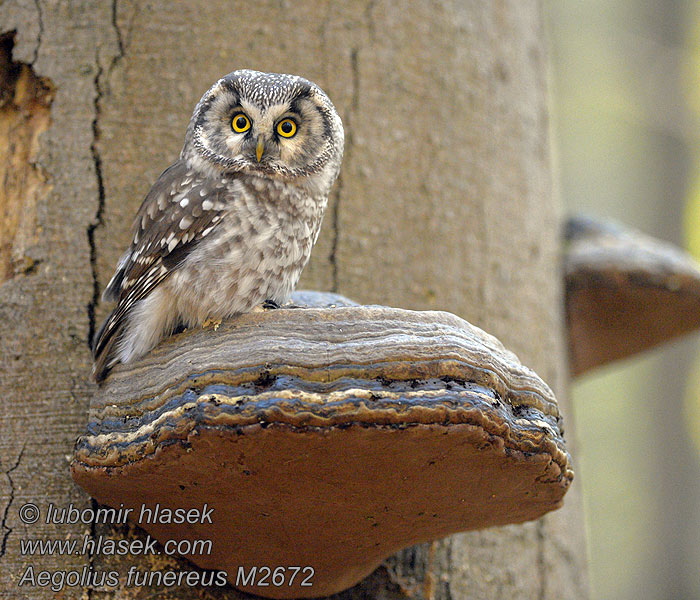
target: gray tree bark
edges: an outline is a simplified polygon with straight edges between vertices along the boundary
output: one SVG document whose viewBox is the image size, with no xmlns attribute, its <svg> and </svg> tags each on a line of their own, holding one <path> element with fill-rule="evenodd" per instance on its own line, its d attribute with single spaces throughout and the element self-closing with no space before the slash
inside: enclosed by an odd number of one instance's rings
<svg viewBox="0 0 700 600">
<path fill-rule="evenodd" d="M 20 555 L 20 539 L 140 535 L 129 531 L 79 525 L 22 524 L 17 508 L 34 501 L 44 511 L 48 505 L 88 507 L 91 501 L 72 482 L 67 468 L 74 440 L 84 427 L 91 386 L 88 340 L 108 309 L 97 300 L 128 240 L 131 219 L 154 178 L 177 157 L 192 108 L 212 81 L 239 67 L 297 73 L 321 84 L 335 103 L 347 128 L 346 156 L 321 235 L 301 286 L 336 291 L 361 301 L 416 309 L 447 309 L 494 334 L 552 386 L 561 402 L 567 397 L 558 269 L 559 207 L 551 193 L 545 72 L 546 60 L 539 2 L 212 2 L 114 0 L 113 2 L 6 0 L 0 5 L 0 33 L 14 31 L 13 61 L 23 62 L 40 84 L 34 84 L 38 101 L 7 105 L 4 86 L 0 97 L 6 122 L 31 129 L 18 129 L 27 141 L 25 178 L 35 185 L 5 185 L 0 200 L 3 214 L 23 208 L 28 216 L 10 226 L 3 221 L 3 281 L 0 286 L 0 359 L 2 399 L 0 516 L 2 517 L 0 598 L 54 598 L 50 588 L 17 587 L 28 564 L 37 570 L 192 568 L 182 561 L 130 557 L 119 561 L 106 556 Z M 565 508 L 535 523 L 465 534 L 402 551 L 343 598 L 584 598 L 587 594 L 579 485 L 568 492 Z M 63 598 L 151 598 L 155 590 L 87 587 L 63 589 Z M 236 598 L 236 592 L 201 588 L 161 589 L 158 598 Z M 36 105 L 50 105 L 50 120 L 32 117 Z M 16 140 L 18 126 L 0 127 L 0 134 Z M 571 444 L 572 414 L 565 402 Z"/>
</svg>

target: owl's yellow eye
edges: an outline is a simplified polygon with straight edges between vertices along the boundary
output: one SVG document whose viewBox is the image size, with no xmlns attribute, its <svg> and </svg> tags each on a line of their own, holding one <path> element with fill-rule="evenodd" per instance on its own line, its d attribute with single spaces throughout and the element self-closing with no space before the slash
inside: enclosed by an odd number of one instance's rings
<svg viewBox="0 0 700 600">
<path fill-rule="evenodd" d="M 277 124 L 277 133 L 281 136 L 286 138 L 290 138 L 294 136 L 297 131 L 297 126 L 295 122 L 290 118 L 286 118 L 281 121 Z"/>
<path fill-rule="evenodd" d="M 241 113 L 236 113 L 232 119 L 232 129 L 237 133 L 241 133 L 245 132 L 250 129 L 251 125 L 249 118 L 245 114 Z"/>
</svg>

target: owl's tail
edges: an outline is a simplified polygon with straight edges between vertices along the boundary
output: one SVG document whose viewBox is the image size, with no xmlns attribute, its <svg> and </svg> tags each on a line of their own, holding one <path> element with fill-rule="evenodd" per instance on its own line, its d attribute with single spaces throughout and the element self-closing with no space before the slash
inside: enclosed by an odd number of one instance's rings
<svg viewBox="0 0 700 600">
<path fill-rule="evenodd" d="M 99 383 L 103 381 L 111 369 L 119 360 L 117 355 L 118 343 L 121 337 L 124 326 L 124 321 L 120 319 L 121 323 L 114 325 L 117 315 L 117 311 L 115 308 L 105 320 L 99 329 L 93 337 L 91 350 L 92 350 L 94 362 L 92 373 L 96 382 Z"/>
</svg>

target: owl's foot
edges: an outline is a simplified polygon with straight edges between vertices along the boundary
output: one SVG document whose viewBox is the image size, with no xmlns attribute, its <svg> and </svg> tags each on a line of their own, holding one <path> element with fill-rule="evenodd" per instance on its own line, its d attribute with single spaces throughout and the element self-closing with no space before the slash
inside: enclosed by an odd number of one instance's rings
<svg viewBox="0 0 700 600">
<path fill-rule="evenodd" d="M 254 307 L 250 312 L 265 312 L 269 310 L 286 309 L 290 309 L 301 308 L 303 307 L 289 302 L 282 305 L 273 300 L 267 299 L 262 303 Z"/>
<path fill-rule="evenodd" d="M 262 304 L 262 308 L 265 310 L 273 310 L 281 308 L 281 306 L 276 302 L 270 299 L 266 299 Z"/>
<path fill-rule="evenodd" d="M 214 331 L 218 330 L 219 326 L 221 325 L 222 321 L 221 319 L 206 319 L 202 325 L 202 328 L 205 328 L 209 326 L 213 326 Z"/>
</svg>

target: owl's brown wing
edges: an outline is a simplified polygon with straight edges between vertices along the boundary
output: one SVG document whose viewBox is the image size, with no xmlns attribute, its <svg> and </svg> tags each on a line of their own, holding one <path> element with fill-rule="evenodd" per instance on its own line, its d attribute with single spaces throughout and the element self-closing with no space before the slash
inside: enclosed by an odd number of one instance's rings
<svg viewBox="0 0 700 600">
<path fill-rule="evenodd" d="M 96 380 L 100 381 L 115 362 L 116 345 L 130 311 L 137 302 L 147 297 L 149 293 L 175 270 L 192 251 L 219 223 L 226 207 L 227 181 L 220 178 L 196 176 L 183 161 L 178 161 L 162 173 L 145 198 L 138 212 L 132 228 L 132 243 L 120 260 L 114 275 L 105 289 L 103 300 L 117 300 L 117 306 L 107 318 L 94 337 L 92 349 L 95 362 L 94 371 Z"/>
</svg>

